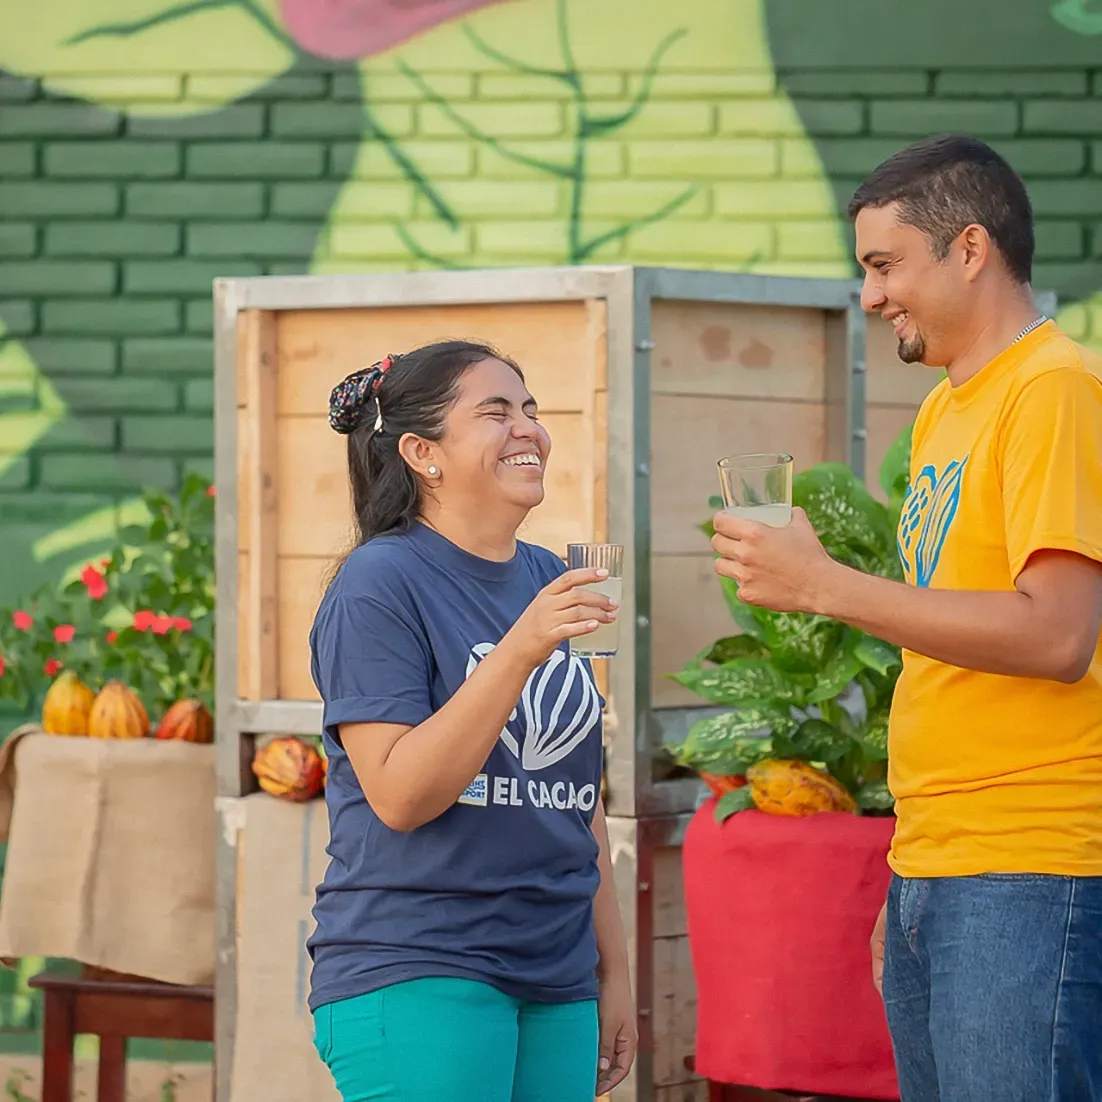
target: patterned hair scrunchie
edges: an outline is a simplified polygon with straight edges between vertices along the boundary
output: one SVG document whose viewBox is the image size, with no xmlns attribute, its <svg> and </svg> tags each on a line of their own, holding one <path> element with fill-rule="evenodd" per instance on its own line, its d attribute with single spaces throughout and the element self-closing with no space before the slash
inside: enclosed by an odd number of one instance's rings
<svg viewBox="0 0 1102 1102">
<path fill-rule="evenodd" d="M 374 397 L 385 373 L 401 357 L 390 355 L 370 367 L 354 372 L 348 376 L 331 391 L 329 406 L 329 423 L 332 429 L 342 435 L 351 433 L 362 424 L 365 411 L 370 399 Z M 381 409 L 376 420 L 376 431 L 382 427 Z"/>
</svg>

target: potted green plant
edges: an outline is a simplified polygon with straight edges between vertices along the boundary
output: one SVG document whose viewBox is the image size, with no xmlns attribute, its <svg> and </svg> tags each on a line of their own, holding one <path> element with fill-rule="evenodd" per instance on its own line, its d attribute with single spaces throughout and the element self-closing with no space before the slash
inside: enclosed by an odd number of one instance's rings
<svg viewBox="0 0 1102 1102">
<path fill-rule="evenodd" d="M 714 811 L 718 820 L 754 806 L 753 786 L 745 784 L 746 772 L 766 759 L 807 763 L 834 777 L 866 814 L 890 814 L 894 805 L 886 784 L 888 712 L 902 660 L 897 647 L 827 617 L 774 612 L 742 603 L 736 582 L 719 578 L 723 596 L 739 631 L 710 645 L 671 677 L 711 704 L 728 710 L 698 720 L 681 743 L 668 749 L 675 763 L 701 774 L 719 798 Z M 821 463 L 795 475 L 792 503 L 803 508 L 831 557 L 863 571 L 899 580 L 901 571 L 896 545 L 896 528 L 908 480 L 910 428 L 893 442 L 878 473 L 888 504 L 878 501 L 843 463 Z M 709 537 L 714 533 L 710 522 L 700 526 Z M 718 509 L 723 503 L 715 497 L 709 504 Z"/>
</svg>

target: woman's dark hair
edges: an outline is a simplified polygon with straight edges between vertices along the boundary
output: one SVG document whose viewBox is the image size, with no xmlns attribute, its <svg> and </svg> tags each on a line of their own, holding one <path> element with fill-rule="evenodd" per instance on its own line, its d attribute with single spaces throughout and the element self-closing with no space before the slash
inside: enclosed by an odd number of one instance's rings
<svg viewBox="0 0 1102 1102">
<path fill-rule="evenodd" d="M 441 341 L 396 357 L 357 404 L 355 427 L 348 433 L 347 458 L 356 528 L 356 547 L 384 534 L 408 531 L 422 512 L 421 483 L 399 453 L 398 444 L 403 434 L 410 433 L 435 442 L 442 437 L 447 416 L 457 397 L 460 380 L 470 368 L 487 359 L 497 359 L 507 364 L 524 380 L 519 366 L 487 344 L 467 341 Z"/>
<path fill-rule="evenodd" d="M 1035 245 L 1032 207 L 1023 181 L 1003 157 L 982 141 L 958 135 L 941 135 L 919 140 L 887 159 L 859 186 L 847 208 L 851 220 L 865 207 L 876 208 L 898 202 L 901 221 L 918 229 L 928 237 L 934 256 L 943 261 L 948 255 L 952 241 L 971 223 L 982 225 L 995 243 L 1012 278 L 1023 285 L 1031 281 Z"/>
</svg>

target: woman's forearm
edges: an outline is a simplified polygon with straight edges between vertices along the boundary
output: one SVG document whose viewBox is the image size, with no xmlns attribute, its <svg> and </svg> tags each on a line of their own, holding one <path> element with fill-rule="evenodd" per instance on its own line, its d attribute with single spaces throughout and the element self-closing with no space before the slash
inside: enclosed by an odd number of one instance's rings
<svg viewBox="0 0 1102 1102">
<path fill-rule="evenodd" d="M 611 977 L 628 981 L 629 963 L 623 926 L 616 893 L 611 853 L 602 800 L 598 800 L 592 825 L 592 829 L 599 848 L 598 863 L 600 874 L 600 883 L 594 899 L 594 925 L 599 956 L 599 973 L 603 981 Z"/>
</svg>

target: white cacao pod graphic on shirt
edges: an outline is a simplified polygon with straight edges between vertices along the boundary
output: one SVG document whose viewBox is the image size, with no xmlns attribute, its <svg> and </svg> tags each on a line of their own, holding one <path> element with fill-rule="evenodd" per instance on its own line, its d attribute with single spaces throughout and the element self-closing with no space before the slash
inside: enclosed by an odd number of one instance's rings
<svg viewBox="0 0 1102 1102">
<path fill-rule="evenodd" d="M 520 727 L 520 738 L 506 725 L 498 737 L 527 771 L 533 772 L 548 768 L 568 756 L 594 729 L 600 719 L 600 699 L 593 677 L 577 656 L 556 650 L 546 663 L 534 670 L 527 681 L 517 706 L 510 715 L 508 724 Z M 469 678 L 481 660 L 495 648 L 493 643 L 481 643 L 473 646 L 465 674 Z M 552 684 L 561 677 L 556 693 Z"/>
</svg>

